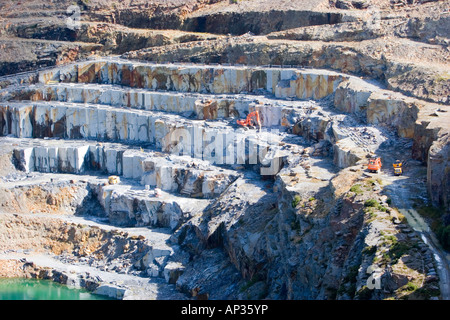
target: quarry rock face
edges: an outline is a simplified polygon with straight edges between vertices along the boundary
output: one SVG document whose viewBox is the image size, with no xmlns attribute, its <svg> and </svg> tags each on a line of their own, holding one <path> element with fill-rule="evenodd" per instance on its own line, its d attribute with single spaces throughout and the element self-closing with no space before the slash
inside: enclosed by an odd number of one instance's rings
<svg viewBox="0 0 450 320">
<path fill-rule="evenodd" d="M 76 72 L 69 68 L 60 70 L 60 69 L 41 72 L 39 76 L 40 82 L 46 84 L 50 82 L 69 82 L 96 83 L 120 85 L 135 88 L 183 92 L 196 92 L 222 94 L 226 93 L 235 94 L 243 92 L 255 92 L 259 89 L 264 89 L 278 98 L 294 97 L 302 99 L 320 99 L 330 95 L 345 77 L 333 72 L 327 72 L 322 70 L 312 71 L 307 70 L 303 71 L 256 67 L 252 68 L 245 67 L 193 66 L 186 66 L 131 63 L 124 61 L 106 61 L 90 62 L 75 66 Z"/>
<path fill-rule="evenodd" d="M 233 68 L 164 66 L 120 61 L 98 61 L 43 72 L 34 86 L 16 89 L 5 95 L 10 101 L 1 102 L 2 133 L 17 141 L 13 153 L 17 167 L 26 172 L 85 175 L 93 173 L 122 176 L 120 185 L 89 181 L 84 201 L 96 203 L 84 210 L 80 204 L 75 212 L 90 213 L 118 227 L 136 227 L 167 228 L 175 233 L 172 241 L 192 255 L 206 254 L 212 248 L 223 247 L 229 259 L 229 270 L 237 269 L 244 279 L 260 278 L 262 289 L 273 299 L 326 299 L 343 285 L 338 279 L 345 273 L 346 256 L 356 255 L 357 234 L 364 224 L 363 206 L 354 206 L 347 200 L 340 199 L 331 187 L 333 179 L 346 179 L 335 173 L 340 169 L 359 166 L 391 137 L 382 131 L 394 128 L 401 137 L 413 139 L 415 150 L 423 149 L 433 141 L 433 136 L 422 135 L 418 119 L 423 111 L 414 99 L 378 91 L 377 87 L 357 79 L 308 70 L 306 74 L 290 70 Z M 206 282 L 200 291 L 182 275 L 190 269 L 183 260 L 170 260 L 175 253 L 170 247 L 165 251 L 149 251 L 136 266 L 150 277 L 161 277 L 190 295 L 220 297 Z M 424 156 L 429 158 L 428 186 L 431 192 L 447 182 L 442 177 L 442 149 L 433 148 Z M 229 125 L 229 121 L 259 111 L 264 130 L 253 132 Z M 267 176 L 275 177 L 274 190 L 268 191 L 266 186 L 250 184 L 248 174 L 235 172 L 236 165 L 257 171 L 252 180 Z M 309 282 L 320 283 L 327 278 L 327 286 L 306 289 Z M 314 99 L 307 102 L 283 103 L 276 99 Z M 342 111 L 365 120 L 366 126 L 344 115 Z M 446 198 L 439 191 L 433 201 L 444 203 Z M 319 261 L 321 267 L 308 271 L 308 266 Z M 249 92 L 253 90 L 261 96 L 255 102 Z M 14 97 L 28 97 L 29 101 L 14 101 Z M 268 230 L 284 230 L 286 237 Z M 336 232 L 348 235 L 345 239 L 336 238 Z M 280 273 L 279 265 L 291 266 Z M 47 204 L 56 205 L 55 200 L 47 198 Z M 425 132 L 435 133 L 430 125 Z M 296 274 L 293 279 L 285 273 Z"/>
<path fill-rule="evenodd" d="M 1 45 L 16 40 L 0 63 L 0 95 L 0 275 L 43 278 L 84 287 L 93 292 L 118 299 L 341 299 L 449 299 L 447 258 L 438 247 L 428 224 L 445 228 L 449 190 L 448 78 L 444 46 L 449 43 L 444 22 L 448 20 L 445 2 L 380 4 L 375 8 L 359 1 L 291 1 L 291 10 L 269 1 L 247 1 L 234 4 L 216 1 L 106 3 L 101 0 L 84 2 L 79 28 L 70 29 L 56 17 L 40 17 L 41 4 L 38 0 L 16 5 L 36 10 L 29 23 L 21 20 L 23 12 L 0 14 L 17 23 L 0 23 Z M 371 157 L 379 157 L 383 165 L 377 174 L 369 171 L 367 164 Z M 434 221 L 422 221 L 418 211 L 439 210 Z M 394 175 L 393 161 L 403 160 L 403 175 Z M 434 19 L 424 18 L 436 11 L 444 13 Z M 20 58 L 19 51 L 36 50 Z M 51 2 L 45 10 L 57 10 Z M 257 112 L 259 123 L 250 121 Z"/>
<path fill-rule="evenodd" d="M 427 168 L 427 179 L 430 197 L 434 204 L 448 207 L 449 198 L 448 197 L 448 178 L 449 172 L 448 168 L 449 154 L 449 145 L 448 141 L 449 137 L 448 132 L 445 132 L 433 143 L 429 150 Z"/>
</svg>

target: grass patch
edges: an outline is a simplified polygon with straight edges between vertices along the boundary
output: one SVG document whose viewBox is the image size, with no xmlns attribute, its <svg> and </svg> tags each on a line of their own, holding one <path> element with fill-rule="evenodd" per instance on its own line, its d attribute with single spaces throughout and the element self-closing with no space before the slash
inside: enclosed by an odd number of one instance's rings
<svg viewBox="0 0 450 320">
<path fill-rule="evenodd" d="M 408 282 L 408 283 L 399 289 L 402 291 L 413 292 L 417 290 L 419 287 L 415 284 L 411 282 Z"/>
<path fill-rule="evenodd" d="M 377 218 L 379 216 L 371 209 L 368 210 L 369 214 L 369 220 L 370 222 Z"/>
<path fill-rule="evenodd" d="M 395 210 L 395 214 L 396 214 L 398 220 L 402 223 L 406 224 L 407 222 L 407 220 L 405 216 L 397 210 Z M 394 220 L 397 218 L 393 217 L 393 221 Z"/>
<path fill-rule="evenodd" d="M 413 206 L 420 215 L 426 218 L 428 218 L 432 220 L 439 219 L 441 218 L 444 211 L 443 209 L 434 207 L 429 205 L 418 205 L 416 202 Z"/>
<path fill-rule="evenodd" d="M 378 208 L 380 205 L 376 199 L 369 199 L 365 201 L 364 206 L 367 207 L 374 207 Z"/>
<path fill-rule="evenodd" d="M 353 185 L 350 189 L 350 191 L 355 193 L 358 194 L 362 194 L 363 192 L 362 188 L 361 190 L 361 186 L 360 184 L 357 184 Z"/>
<path fill-rule="evenodd" d="M 292 203 L 292 207 L 294 208 L 298 207 L 297 206 L 301 201 L 301 197 L 299 195 L 295 195 L 293 200 Z"/>
<path fill-rule="evenodd" d="M 403 242 L 395 242 L 390 249 L 387 254 L 383 255 L 385 259 L 392 264 L 396 264 L 401 257 L 405 254 L 411 249 L 411 245 L 407 243 Z"/>
<path fill-rule="evenodd" d="M 380 204 L 376 199 L 375 199 L 372 198 L 365 201 L 364 206 L 367 208 L 374 208 L 380 211 L 384 212 L 388 212 L 389 209 Z"/>
<path fill-rule="evenodd" d="M 381 179 L 380 178 L 376 178 L 374 179 L 373 178 L 365 180 L 365 182 L 364 186 L 370 190 L 375 186 L 378 184 L 378 185 L 382 185 L 383 184 Z"/>
<path fill-rule="evenodd" d="M 450 74 L 446 72 L 445 73 L 437 75 L 435 79 L 436 79 L 437 83 L 438 82 L 448 81 L 450 78 Z"/>
<path fill-rule="evenodd" d="M 398 243 L 398 240 L 396 236 L 392 235 L 386 235 L 388 236 L 383 236 L 383 241 L 382 245 L 388 246 L 392 246 Z"/>
<path fill-rule="evenodd" d="M 394 244 L 398 242 L 398 240 L 396 236 L 392 235 L 387 235 L 389 236 L 385 236 L 384 238 Z"/>
</svg>

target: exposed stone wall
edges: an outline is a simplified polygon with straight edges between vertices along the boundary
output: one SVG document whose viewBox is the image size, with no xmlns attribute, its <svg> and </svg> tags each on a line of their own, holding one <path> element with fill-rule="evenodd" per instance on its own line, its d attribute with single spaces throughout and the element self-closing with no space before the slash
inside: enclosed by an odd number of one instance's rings
<svg viewBox="0 0 450 320">
<path fill-rule="evenodd" d="M 434 267 L 428 265 L 431 253 L 398 217 L 395 210 L 387 205 L 387 197 L 381 194 L 381 189 L 366 179 L 360 181 L 361 171 L 357 166 L 342 170 L 329 181 L 318 181 L 308 175 L 302 175 L 298 185 L 292 184 L 294 166 L 289 166 L 277 178 L 276 193 L 247 184 L 242 180 L 237 181 L 223 197 L 210 206 L 201 219 L 192 219 L 184 226 L 177 236 L 181 246 L 193 255 L 200 256 L 199 260 L 206 259 L 213 248 L 223 247 L 234 265 L 248 282 L 246 287 L 241 288 L 244 297 L 275 299 L 365 299 L 363 294 L 369 294 L 373 299 L 398 298 L 409 294 L 401 288 L 409 281 L 431 289 L 435 287 L 437 279 L 433 274 Z M 189 269 L 186 275 L 180 276 L 179 283 L 185 291 L 190 292 L 197 287 L 197 294 L 216 297 L 212 283 L 206 279 L 197 278 Z M 374 258 L 380 259 L 401 254 L 398 260 L 389 262 L 378 270 L 384 290 L 372 290 L 367 288 Z M 376 199 L 384 209 L 376 208 L 368 209 L 364 204 L 367 199 Z M 244 206 L 239 206 L 239 196 L 244 192 L 251 195 Z M 357 193 L 349 190 L 353 184 L 361 184 L 361 190 Z M 398 242 L 405 251 L 398 253 Z M 380 231 L 386 234 L 380 241 Z"/>
<path fill-rule="evenodd" d="M 91 105 L 35 102 L 36 103 L 3 103 L 0 107 L 1 118 L 0 123 L 0 131 L 4 135 L 12 134 L 17 137 L 28 138 L 42 138 L 55 137 L 67 139 L 81 139 L 107 141 L 115 142 L 120 141 L 132 144 L 151 144 L 160 150 L 171 153 L 188 155 L 202 159 L 208 159 L 215 163 L 223 164 L 224 160 L 222 148 L 226 148 L 230 145 L 235 150 L 241 150 L 232 153 L 233 160 L 229 163 L 250 164 L 257 164 L 261 163 L 268 148 L 273 144 L 277 144 L 280 139 L 277 135 L 269 133 L 265 135 L 245 135 L 239 131 L 233 132 L 223 123 L 207 129 L 203 122 L 186 120 L 173 115 L 169 116 L 142 111 Z M 225 137 L 233 133 L 242 138 L 225 141 Z M 247 150 L 245 141 L 249 141 L 251 147 Z M 73 164 L 81 169 L 78 162 Z M 109 152 L 120 152 L 115 149 Z M 221 136 L 222 140 L 214 139 Z M 212 154 L 215 149 L 217 154 Z"/>
<path fill-rule="evenodd" d="M 55 70 L 45 71 L 40 74 L 40 83 L 59 82 L 75 82 L 113 84 L 136 88 L 185 92 L 195 92 L 221 94 L 226 93 L 236 94 L 246 92 L 257 92 L 261 89 L 281 98 L 292 97 L 303 99 L 320 99 L 333 93 L 338 85 L 345 77 L 339 74 L 331 72 L 273 68 L 250 67 L 196 66 L 158 65 L 123 62 L 100 62 L 91 62 Z"/>
<path fill-rule="evenodd" d="M 136 65 L 98 62 L 79 66 L 75 65 L 65 70 L 52 71 L 41 73 L 41 82 L 95 82 L 115 84 L 141 88 L 159 89 L 182 92 L 209 92 L 217 94 L 224 93 L 256 92 L 260 89 L 280 98 L 320 99 L 335 92 L 335 106 L 342 111 L 356 113 L 360 112 L 370 104 L 374 105 L 366 111 L 366 117 L 370 123 L 381 123 L 397 114 L 396 118 L 408 108 L 401 106 L 403 100 L 410 105 L 412 100 L 398 94 L 393 94 L 367 82 L 352 78 L 350 82 L 346 76 L 316 70 L 310 71 L 306 70 L 296 71 L 292 69 L 260 69 L 232 67 L 223 68 L 187 67 L 152 65 Z M 174 95 L 156 92 L 142 93 L 136 90 L 124 91 L 120 89 L 73 88 L 66 86 L 50 86 L 42 93 L 37 92 L 37 98 L 41 97 L 47 100 L 54 100 L 90 103 L 101 103 L 151 109 L 158 105 L 169 105 L 167 111 L 173 111 L 172 104 L 177 105 L 180 95 Z M 187 100 L 188 110 L 192 110 L 192 103 L 189 96 L 182 96 Z M 167 95 L 169 101 L 158 100 Z M 83 76 L 74 76 L 73 73 L 81 72 Z M 382 107 L 381 113 L 374 109 Z M 176 103 L 170 101 L 171 97 L 175 98 Z M 373 118 L 376 113 L 378 118 Z"/>
<path fill-rule="evenodd" d="M 192 152 L 193 140 L 207 133 L 202 124 L 185 120 L 177 121 L 172 117 L 162 120 L 160 115 L 147 114 L 143 111 L 161 111 L 183 115 L 189 111 L 196 119 L 211 119 L 241 117 L 254 110 L 259 110 L 264 127 L 281 125 L 310 140 L 318 141 L 324 138 L 334 145 L 335 162 L 340 168 L 353 165 L 366 156 L 363 150 L 346 135 L 329 135 L 330 118 L 320 116 L 313 126 L 310 122 L 312 116 L 305 117 L 287 104 L 276 105 L 271 102 L 253 103 L 250 98 L 236 99 L 225 94 L 268 93 L 278 98 L 320 99 L 334 94 L 334 105 L 338 110 L 354 114 L 370 124 L 379 125 L 394 129 L 400 137 L 414 139 L 412 158 L 426 162 L 429 148 L 436 139 L 446 113 L 436 112 L 441 106 L 404 96 L 381 88 L 377 85 L 360 79 L 322 71 L 256 67 L 190 66 L 148 64 L 101 60 L 73 65 L 40 73 L 40 82 L 49 84 L 44 87 L 31 88 L 29 93 L 22 91 L 16 94 L 29 96 L 34 100 L 65 101 L 72 103 L 65 105 L 61 103 L 46 106 L 39 102 L 30 106 L 13 105 L 9 107 L 3 106 L 0 127 L 3 133 L 26 137 L 54 137 L 96 139 L 137 143 L 152 143 L 162 150 L 169 151 L 175 148 L 173 142 L 165 139 L 180 129 L 188 131 L 192 141 L 178 147 Z M 112 105 L 118 109 L 93 108 L 77 105 L 73 103 Z M 129 89 L 95 86 L 103 83 L 128 87 Z M 81 87 L 70 85 L 79 82 L 93 84 Z M 203 93 L 209 93 L 212 99 L 199 98 Z M 219 127 L 214 129 L 219 135 L 227 131 Z M 165 91 L 140 91 L 140 88 Z M 123 107 L 140 110 L 118 110 Z M 438 117 L 430 118 L 431 113 L 436 113 Z M 90 123 L 91 119 L 99 119 L 94 123 Z"/>
<path fill-rule="evenodd" d="M 26 172 L 59 173 L 84 174 L 90 172 L 96 172 L 100 174 L 117 175 L 136 180 L 143 185 L 147 185 L 152 188 L 158 188 L 164 191 L 179 193 L 189 197 L 202 198 L 213 198 L 221 194 L 239 175 L 233 171 L 212 166 L 208 161 L 197 160 L 174 156 L 167 159 L 153 152 L 133 150 L 127 150 L 124 146 L 116 145 L 107 145 L 103 146 L 90 144 L 83 144 L 75 141 L 65 142 L 66 146 L 58 146 L 54 143 L 43 143 L 39 146 L 21 147 L 14 149 L 14 157 L 18 167 Z"/>
<path fill-rule="evenodd" d="M 243 118 L 250 112 L 257 110 L 260 114 L 263 127 L 281 126 L 289 127 L 289 114 L 303 105 L 301 101 L 292 102 L 276 99 L 271 99 L 262 95 L 256 95 L 241 94 L 237 95 L 215 94 L 183 93 L 168 91 L 148 91 L 140 89 L 132 89 L 107 85 L 83 85 L 77 86 L 62 83 L 52 85 L 40 86 L 32 86 L 18 90 L 4 99 L 13 100 L 21 97 L 28 98 L 21 100 L 46 101 L 56 101 L 74 103 L 97 104 L 151 111 L 159 111 L 182 115 L 187 115 L 191 118 L 202 120 L 209 120 L 231 118 Z M 312 103 L 303 101 L 304 106 Z"/>
<path fill-rule="evenodd" d="M 66 182 L 44 183 L 41 185 L 19 186 L 11 188 L 6 186 L 2 186 L 2 212 L 31 213 L 49 213 L 54 214 L 58 213 L 75 214 L 80 210 L 89 193 L 85 183 L 77 182 L 72 183 L 65 181 Z"/>
<path fill-rule="evenodd" d="M 450 187 L 449 183 L 450 179 L 450 144 L 448 131 L 442 130 L 437 140 L 433 142 L 429 150 L 427 164 L 427 180 L 428 190 L 432 203 L 437 206 L 443 206 L 450 212 Z"/>
</svg>

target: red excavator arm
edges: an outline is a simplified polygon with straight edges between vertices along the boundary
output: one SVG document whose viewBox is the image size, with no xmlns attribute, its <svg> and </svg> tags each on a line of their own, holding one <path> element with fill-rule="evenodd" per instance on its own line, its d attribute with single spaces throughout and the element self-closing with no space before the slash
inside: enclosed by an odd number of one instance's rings
<svg viewBox="0 0 450 320">
<path fill-rule="evenodd" d="M 237 120 L 237 124 L 238 124 L 245 127 L 251 126 L 255 126 L 257 125 L 261 130 L 261 124 L 258 110 L 253 112 L 249 113 L 246 119 L 244 120 Z"/>
</svg>

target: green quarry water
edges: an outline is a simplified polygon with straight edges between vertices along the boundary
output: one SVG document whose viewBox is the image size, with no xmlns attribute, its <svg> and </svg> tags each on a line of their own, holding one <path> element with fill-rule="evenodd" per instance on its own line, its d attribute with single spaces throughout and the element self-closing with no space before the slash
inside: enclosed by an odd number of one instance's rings
<svg viewBox="0 0 450 320">
<path fill-rule="evenodd" d="M 49 280 L 24 279 L 22 278 L 10 278 L 4 279 L 0 279 L 0 300 L 109 300 L 109 298 L 101 295 L 96 295 L 82 289 L 69 288 L 68 286 L 62 285 Z"/>
</svg>

